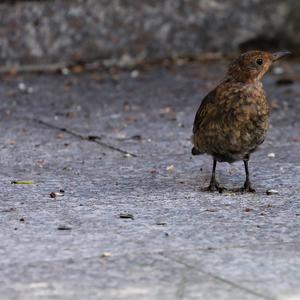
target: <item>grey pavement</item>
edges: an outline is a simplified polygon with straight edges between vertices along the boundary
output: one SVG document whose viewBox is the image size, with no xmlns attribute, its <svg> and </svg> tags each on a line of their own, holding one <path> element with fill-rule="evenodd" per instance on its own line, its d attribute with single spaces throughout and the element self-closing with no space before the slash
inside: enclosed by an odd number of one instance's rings
<svg viewBox="0 0 300 300">
<path fill-rule="evenodd" d="M 285 64 L 266 77 L 265 84 L 272 107 L 271 126 L 267 140 L 253 156 L 250 165 L 256 194 L 241 194 L 230 191 L 221 194 L 204 192 L 200 189 L 209 183 L 212 159 L 208 156 L 192 157 L 190 139 L 194 114 L 203 96 L 221 80 L 224 69 L 224 62 L 211 63 L 191 63 L 180 66 L 154 67 L 132 71 L 99 72 L 65 75 L 53 74 L 2 76 L 0 88 L 1 137 L 0 206 L 0 299 L 206 299 L 300 299 L 300 199 L 299 194 L 300 162 L 299 158 L 300 142 L 299 122 L 300 100 L 299 65 Z M 243 165 L 239 162 L 234 164 L 219 164 L 217 173 L 220 180 L 228 189 L 242 186 L 244 179 Z M 11 181 L 32 181 L 32 184 L 11 184 Z M 50 192 L 65 191 L 55 198 L 50 198 Z M 267 195 L 266 189 L 275 189 L 279 194 Z M 134 218 L 121 218 L 119 214 L 131 214 Z"/>
</svg>

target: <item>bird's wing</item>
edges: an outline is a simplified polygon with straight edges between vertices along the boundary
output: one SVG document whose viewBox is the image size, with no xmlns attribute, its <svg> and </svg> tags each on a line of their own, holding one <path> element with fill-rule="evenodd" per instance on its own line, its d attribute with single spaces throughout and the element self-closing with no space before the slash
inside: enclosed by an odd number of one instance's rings
<svg viewBox="0 0 300 300">
<path fill-rule="evenodd" d="M 217 88 L 213 90 L 208 94 L 205 97 L 202 101 L 199 107 L 194 120 L 193 129 L 193 134 L 195 134 L 201 125 L 209 111 L 211 110 L 216 100 L 216 96 Z"/>
</svg>

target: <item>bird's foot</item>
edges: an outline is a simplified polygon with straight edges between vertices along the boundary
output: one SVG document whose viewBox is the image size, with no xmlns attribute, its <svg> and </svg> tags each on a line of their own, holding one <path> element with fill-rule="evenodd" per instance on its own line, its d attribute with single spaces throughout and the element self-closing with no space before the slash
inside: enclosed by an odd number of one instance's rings
<svg viewBox="0 0 300 300">
<path fill-rule="evenodd" d="M 244 186 L 240 189 L 240 192 L 245 193 L 255 193 L 256 191 L 257 190 L 253 189 L 250 183 L 251 182 L 245 182 Z"/>
<path fill-rule="evenodd" d="M 225 190 L 227 190 L 223 187 L 221 187 L 217 181 L 211 181 L 208 187 L 204 188 L 204 191 L 212 192 L 219 191 L 217 192 L 221 193 Z"/>
</svg>

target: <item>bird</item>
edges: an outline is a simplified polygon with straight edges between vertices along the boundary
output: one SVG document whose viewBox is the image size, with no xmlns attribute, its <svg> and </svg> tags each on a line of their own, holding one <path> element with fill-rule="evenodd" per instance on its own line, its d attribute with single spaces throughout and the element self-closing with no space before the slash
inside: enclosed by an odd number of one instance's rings
<svg viewBox="0 0 300 300">
<path fill-rule="evenodd" d="M 207 154 L 213 157 L 213 165 L 211 178 L 209 186 L 205 190 L 210 192 L 217 191 L 221 193 L 225 188 L 220 185 L 216 178 L 216 170 L 217 162 L 226 162 L 231 163 L 242 160 L 244 164 L 246 179 L 242 188 L 238 189 L 242 192 L 256 192 L 251 183 L 248 165 L 250 159 L 250 155 L 264 142 L 268 128 L 270 111 L 268 101 L 261 80 L 274 62 L 291 53 L 288 51 L 272 52 L 253 50 L 240 54 L 229 66 L 226 75 L 219 85 L 205 96 L 200 105 L 196 113 L 193 126 L 193 132 L 192 139 L 193 147 L 191 151 L 193 155 Z"/>
</svg>

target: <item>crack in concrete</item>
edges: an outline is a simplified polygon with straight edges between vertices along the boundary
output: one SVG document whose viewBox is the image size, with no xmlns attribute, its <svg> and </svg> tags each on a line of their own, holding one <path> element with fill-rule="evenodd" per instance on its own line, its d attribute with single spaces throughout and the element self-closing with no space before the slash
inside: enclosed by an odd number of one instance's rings
<svg viewBox="0 0 300 300">
<path fill-rule="evenodd" d="M 168 252 L 164 251 L 157 252 L 142 252 L 144 253 L 153 254 L 157 254 L 166 259 L 172 261 L 181 265 L 189 269 L 191 269 L 206 276 L 211 279 L 217 282 L 221 282 L 232 287 L 233 288 L 238 289 L 259 298 L 267 300 L 277 300 L 275 298 L 265 295 L 259 291 L 254 290 L 243 286 L 237 283 L 214 274 L 206 271 L 200 268 L 182 261 L 178 258 L 168 256 Z M 185 283 L 186 279 L 183 274 L 182 280 L 176 292 L 176 299 L 183 299 L 185 292 Z M 71 263 L 75 263 L 77 258 L 63 258 L 65 259 L 41 261 L 38 262 L 52 264 L 56 262 L 61 262 L 68 261 Z M 100 255 L 95 256 L 87 257 L 82 258 L 85 260 L 88 259 L 92 259 L 99 258 L 100 262 Z M 23 266 L 37 265 L 37 262 L 31 262 Z M 170 252 L 177 253 L 185 250 L 175 251 Z M 121 255 L 129 255 L 134 253 L 125 253 Z M 115 258 L 120 255 L 112 254 Z M 12 266 L 16 264 L 16 263 L 10 264 L 8 265 Z"/>
<path fill-rule="evenodd" d="M 207 251 L 211 252 L 212 251 L 218 251 L 226 249 L 238 249 L 258 247 L 273 246 L 280 246 L 284 245 L 295 246 L 300 246 L 300 244 L 296 243 L 288 242 L 283 242 L 279 243 L 263 243 L 259 244 L 241 245 L 235 244 L 237 245 L 231 244 L 225 245 L 222 247 L 214 247 L 210 246 L 204 247 L 184 248 L 173 250 L 157 249 L 150 251 L 126 252 L 118 252 L 112 253 L 112 257 L 116 258 L 122 256 L 128 256 L 133 254 L 136 255 L 159 255 L 172 259 L 167 254 L 175 254 L 186 253 L 192 251 L 196 252 L 197 251 L 203 251 L 203 252 Z M 49 263 L 62 262 L 72 260 L 70 261 L 81 260 L 88 260 L 98 258 L 100 258 L 100 253 L 99 255 L 95 255 L 79 257 L 67 257 L 58 259 L 46 260 L 39 260 L 34 262 L 34 264 L 39 263 Z M 13 263 L 9 262 L 2 265 L 9 266 L 13 266 L 19 263 Z M 29 262 L 23 265 L 31 265 L 33 262 Z"/>
<path fill-rule="evenodd" d="M 234 288 L 238 289 L 253 295 L 260 298 L 268 300 L 276 300 L 275 298 L 267 296 L 258 291 L 256 291 L 238 284 L 230 280 L 226 279 L 222 277 L 209 272 L 204 271 L 200 268 L 194 266 L 173 257 L 170 257 L 163 253 L 160 254 L 160 255 L 170 260 L 180 264 L 190 269 L 192 269 L 216 281 L 218 281 L 231 286 Z"/>
<path fill-rule="evenodd" d="M 185 290 L 187 282 L 187 279 L 184 273 L 181 280 L 179 283 L 176 293 L 176 299 L 181 300 L 183 300 L 185 296 Z"/>
<path fill-rule="evenodd" d="M 63 132 L 68 133 L 68 134 L 85 141 L 93 142 L 97 144 L 107 148 L 111 150 L 116 151 L 125 155 L 128 155 L 134 157 L 139 157 L 135 154 L 111 145 L 101 141 L 101 137 L 92 135 L 90 136 L 86 136 L 75 132 L 69 129 L 51 124 L 39 119 L 33 118 L 35 119 L 30 119 L 36 123 L 43 125 L 49 128 L 57 130 Z"/>
</svg>

